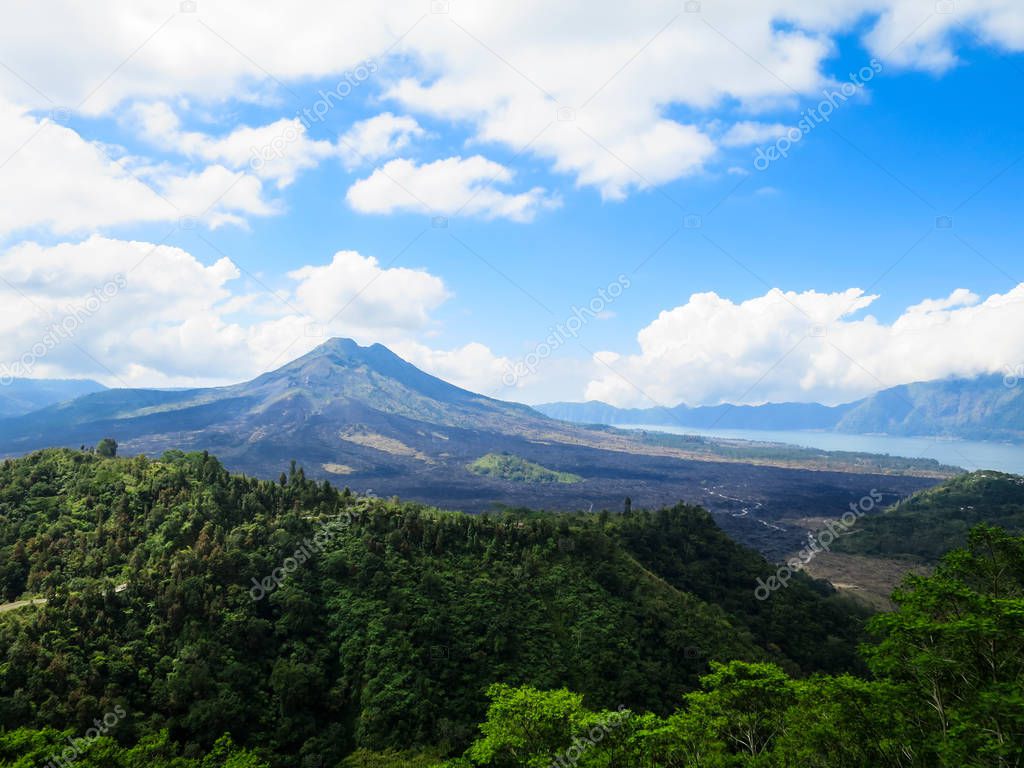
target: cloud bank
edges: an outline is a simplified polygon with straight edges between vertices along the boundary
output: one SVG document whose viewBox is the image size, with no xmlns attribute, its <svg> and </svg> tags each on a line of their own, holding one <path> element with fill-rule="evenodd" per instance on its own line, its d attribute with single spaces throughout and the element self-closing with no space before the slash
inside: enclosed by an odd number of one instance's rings
<svg viewBox="0 0 1024 768">
<path fill-rule="evenodd" d="M 879 298 L 856 289 L 833 293 L 772 291 L 738 303 L 710 292 L 693 294 L 685 304 L 663 312 L 637 334 L 639 353 L 622 355 L 610 350 L 599 353 L 598 373 L 586 386 L 585 397 L 621 406 L 649 407 L 655 405 L 814 401 L 832 404 L 853 400 L 886 387 L 918 381 L 1003 371 L 1024 361 L 1024 283 L 1005 293 L 982 298 L 962 288 L 943 298 L 926 300 L 907 308 L 889 325 L 864 312 Z"/>
</svg>

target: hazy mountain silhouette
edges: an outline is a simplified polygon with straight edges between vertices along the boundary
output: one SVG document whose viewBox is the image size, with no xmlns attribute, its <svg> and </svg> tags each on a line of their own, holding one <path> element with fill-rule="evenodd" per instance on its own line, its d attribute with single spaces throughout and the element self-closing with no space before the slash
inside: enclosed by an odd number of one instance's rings
<svg viewBox="0 0 1024 768">
<path fill-rule="evenodd" d="M 53 404 L 73 399 L 93 392 L 102 391 L 104 386 L 95 381 L 84 379 L 34 379 L 15 378 L 11 379 L 0 379 L 0 419 L 26 414 Z"/>
<path fill-rule="evenodd" d="M 1017 383 L 998 374 L 966 379 L 952 379 L 916 383 L 889 388 L 857 401 L 836 406 L 827 406 L 814 403 L 771 403 L 755 406 L 724 405 L 693 407 L 683 404 L 668 408 L 622 409 L 600 402 L 572 403 L 552 403 L 536 406 L 537 410 L 552 417 L 581 424 L 636 425 L 755 430 L 828 430 L 850 433 L 956 437 L 968 439 L 1024 441 L 1024 381 Z"/>
</svg>

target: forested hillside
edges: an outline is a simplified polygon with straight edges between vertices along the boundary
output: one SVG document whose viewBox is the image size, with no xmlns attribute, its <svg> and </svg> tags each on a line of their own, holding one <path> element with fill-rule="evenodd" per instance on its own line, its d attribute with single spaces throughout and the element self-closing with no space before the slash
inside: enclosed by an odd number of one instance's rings
<svg viewBox="0 0 1024 768">
<path fill-rule="evenodd" d="M 861 519 L 850 535 L 839 538 L 834 545 L 835 551 L 883 557 L 907 557 L 927 562 L 936 562 L 945 553 L 966 543 L 970 530 L 981 522 L 997 526 L 1012 532 L 1024 532 L 1024 477 L 991 471 L 979 471 L 958 476 L 933 488 L 918 492 L 881 514 Z"/>
<path fill-rule="evenodd" d="M 699 690 L 686 694 L 673 714 L 664 717 L 623 707 L 606 708 L 567 690 L 542 691 L 527 687 L 494 686 L 490 689 L 491 705 L 478 737 L 463 758 L 446 763 L 449 768 L 532 766 L 663 768 L 953 768 L 976 767 L 1007 768 L 1024 764 L 1024 537 L 1011 537 L 998 529 L 983 526 L 973 530 L 966 549 L 949 554 L 931 577 L 913 577 L 895 594 L 896 612 L 878 615 L 870 623 L 874 641 L 863 650 L 874 677 L 866 679 L 848 675 L 795 679 L 771 663 L 713 663 Z"/>
<path fill-rule="evenodd" d="M 17 607 L 0 615 L 0 729 L 47 726 L 79 735 L 105 713 L 124 710 L 110 737 L 126 746 L 157 743 L 167 731 L 166 754 L 203 759 L 225 734 L 273 766 L 334 765 L 352 751 L 419 748 L 457 754 L 472 742 L 491 684 L 579 690 L 593 707 L 623 706 L 667 716 L 715 660 L 772 661 L 793 674 L 859 670 L 855 651 L 864 616 L 823 585 L 801 576 L 767 602 L 751 599 L 756 578 L 775 570 L 758 555 L 725 538 L 702 509 L 684 506 L 652 512 L 558 516 L 525 511 L 477 517 L 366 497 L 307 479 L 295 465 L 275 483 L 230 474 L 210 454 L 169 453 L 159 460 L 104 458 L 89 452 L 51 450 L 0 464 L 0 589 L 5 603 L 39 597 L 47 603 Z M 53 734 L 20 732 L 17 738 L 46 745 Z M 9 737 L 0 758 L 19 754 Z M 237 766 L 257 757 L 238 751 Z M 224 755 L 237 748 L 221 741 Z"/>
</svg>

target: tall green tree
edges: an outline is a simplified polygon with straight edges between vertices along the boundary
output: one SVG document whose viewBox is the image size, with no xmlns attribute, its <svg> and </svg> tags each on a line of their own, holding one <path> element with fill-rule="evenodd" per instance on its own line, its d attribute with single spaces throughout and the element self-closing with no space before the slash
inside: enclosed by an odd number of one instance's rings
<svg viewBox="0 0 1024 768">
<path fill-rule="evenodd" d="M 112 438 L 107 437 L 100 440 L 97 444 L 95 450 L 98 455 L 105 458 L 116 458 L 118 445 L 116 441 Z"/>
<path fill-rule="evenodd" d="M 864 649 L 874 674 L 893 681 L 899 686 L 899 698 L 893 703 L 907 714 L 908 736 L 920 735 L 920 759 L 941 766 L 1019 766 L 1024 764 L 1024 537 L 1014 537 L 1001 530 L 982 525 L 972 531 L 966 548 L 949 553 L 931 576 L 913 577 L 892 596 L 899 610 L 876 617 L 870 626 L 880 637 L 879 644 Z"/>
</svg>

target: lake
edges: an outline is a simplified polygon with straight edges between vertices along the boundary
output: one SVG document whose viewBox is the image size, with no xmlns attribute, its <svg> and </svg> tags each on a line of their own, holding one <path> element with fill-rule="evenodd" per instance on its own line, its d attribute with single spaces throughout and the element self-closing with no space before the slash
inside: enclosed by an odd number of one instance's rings
<svg viewBox="0 0 1024 768">
<path fill-rule="evenodd" d="M 656 425 L 616 425 L 623 429 L 639 429 L 669 433 L 781 443 L 830 451 L 850 451 L 918 458 L 932 458 L 944 464 L 959 466 L 969 470 L 984 469 L 1024 474 L 1024 445 L 994 442 L 968 441 L 939 438 L 844 434 L 831 432 L 728 429 L 709 429 Z"/>
</svg>

